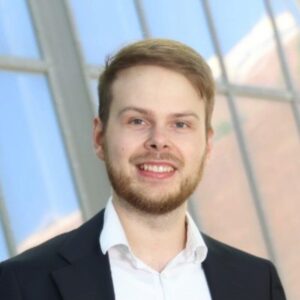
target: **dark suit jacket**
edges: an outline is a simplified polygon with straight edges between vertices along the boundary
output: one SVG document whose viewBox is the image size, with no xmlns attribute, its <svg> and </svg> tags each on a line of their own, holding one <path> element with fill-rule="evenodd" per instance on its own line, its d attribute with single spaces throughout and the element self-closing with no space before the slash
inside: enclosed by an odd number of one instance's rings
<svg viewBox="0 0 300 300">
<path fill-rule="evenodd" d="M 103 225 L 103 210 L 100 213 L 77 229 L 54 238 L 39 246 L 0 264 L 0 300 L 114 300 L 114 294 L 108 256 L 102 255 L 99 245 L 99 235 Z M 279 279 L 274 266 L 268 261 L 245 253 L 223 244 L 205 235 L 203 236 L 208 247 L 208 255 L 203 265 L 213 300 L 284 300 L 285 296 Z"/>
</svg>

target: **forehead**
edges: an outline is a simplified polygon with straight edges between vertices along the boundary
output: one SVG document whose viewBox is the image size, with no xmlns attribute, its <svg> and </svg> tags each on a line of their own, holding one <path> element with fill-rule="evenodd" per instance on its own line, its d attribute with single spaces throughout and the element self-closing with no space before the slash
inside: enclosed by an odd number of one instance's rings
<svg viewBox="0 0 300 300">
<path fill-rule="evenodd" d="M 167 109 L 170 111 L 177 110 L 196 109 L 202 107 L 204 102 L 199 93 L 188 79 L 180 73 L 163 67 L 150 65 L 139 65 L 120 71 L 112 85 L 112 109 L 117 107 L 121 108 L 128 105 L 133 105 L 153 110 L 155 108 L 160 110 Z"/>
</svg>

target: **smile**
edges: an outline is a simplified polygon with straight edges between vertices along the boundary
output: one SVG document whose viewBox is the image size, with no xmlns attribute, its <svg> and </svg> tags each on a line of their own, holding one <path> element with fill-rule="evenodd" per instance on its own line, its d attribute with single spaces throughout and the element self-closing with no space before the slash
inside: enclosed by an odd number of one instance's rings
<svg viewBox="0 0 300 300">
<path fill-rule="evenodd" d="M 139 164 L 139 169 L 142 170 L 157 173 L 169 173 L 174 171 L 175 170 L 172 166 L 168 165 L 161 165 L 145 164 L 141 164 L 140 166 Z"/>
</svg>

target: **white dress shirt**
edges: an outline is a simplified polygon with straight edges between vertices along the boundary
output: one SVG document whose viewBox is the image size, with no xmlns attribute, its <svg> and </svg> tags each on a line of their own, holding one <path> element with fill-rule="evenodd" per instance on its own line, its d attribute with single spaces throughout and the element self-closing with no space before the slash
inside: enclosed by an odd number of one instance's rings
<svg viewBox="0 0 300 300">
<path fill-rule="evenodd" d="M 104 225 L 100 237 L 100 246 L 104 255 L 108 251 L 115 296 L 115 300 L 207 300 L 211 300 L 211 296 L 209 290 L 206 278 L 202 267 L 202 263 L 205 259 L 207 255 L 207 248 L 199 231 L 189 214 L 186 215 L 187 225 L 187 241 L 185 249 L 172 259 L 162 271 L 158 272 L 144 263 L 132 253 L 124 231 L 111 199 L 110 199 L 106 207 L 104 218 Z"/>
</svg>

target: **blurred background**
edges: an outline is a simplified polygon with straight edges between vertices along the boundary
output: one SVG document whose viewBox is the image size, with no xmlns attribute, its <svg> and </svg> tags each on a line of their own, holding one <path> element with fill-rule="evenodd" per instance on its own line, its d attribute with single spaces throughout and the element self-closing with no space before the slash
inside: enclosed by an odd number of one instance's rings
<svg viewBox="0 0 300 300">
<path fill-rule="evenodd" d="M 0 261 L 10 257 L 59 233 L 74 228 L 93 215 L 106 203 L 110 190 L 102 163 L 97 160 L 93 152 L 91 138 L 92 122 L 97 110 L 97 79 L 106 57 L 128 43 L 148 37 L 159 37 L 175 39 L 190 45 L 202 54 L 212 68 L 217 87 L 216 105 L 214 117 L 215 138 L 213 154 L 207 166 L 205 177 L 190 201 L 190 211 L 203 231 L 218 239 L 251 253 L 271 259 L 277 266 L 289 300 L 300 299 L 298 280 L 300 273 L 300 142 L 300 0 L 185 0 L 88 0 L 0 0 L 0 226 Z"/>
</svg>

